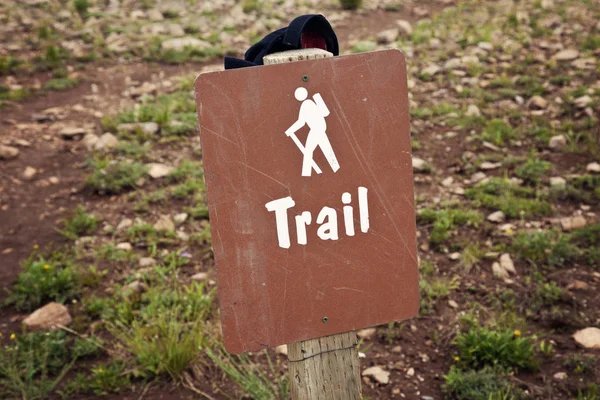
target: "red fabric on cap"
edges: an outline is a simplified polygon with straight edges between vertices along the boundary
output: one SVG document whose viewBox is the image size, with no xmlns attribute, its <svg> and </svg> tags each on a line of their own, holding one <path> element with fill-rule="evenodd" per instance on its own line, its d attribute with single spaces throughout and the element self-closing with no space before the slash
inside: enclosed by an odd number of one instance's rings
<svg viewBox="0 0 600 400">
<path fill-rule="evenodd" d="M 302 48 L 317 48 L 327 50 L 326 42 L 322 35 L 318 33 L 312 32 L 303 32 L 301 36 L 301 42 Z"/>
</svg>

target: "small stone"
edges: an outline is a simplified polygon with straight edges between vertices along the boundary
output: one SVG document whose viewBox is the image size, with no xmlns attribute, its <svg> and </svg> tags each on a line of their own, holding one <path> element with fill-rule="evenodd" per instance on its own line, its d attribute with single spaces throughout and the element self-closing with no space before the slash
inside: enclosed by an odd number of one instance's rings
<svg viewBox="0 0 600 400">
<path fill-rule="evenodd" d="M 434 64 L 431 64 L 425 68 L 421 71 L 423 75 L 424 74 L 427 75 L 430 77 L 432 77 L 442 70 L 441 69 L 439 66 L 438 66 Z"/>
<path fill-rule="evenodd" d="M 573 336 L 576 342 L 583 347 L 589 349 L 600 349 L 600 329 L 595 327 L 589 327 L 584 329 L 577 331 Z"/>
<path fill-rule="evenodd" d="M 28 180 L 32 180 L 35 176 L 37 174 L 37 170 L 34 168 L 30 166 L 27 166 L 24 171 L 23 174 L 23 179 Z"/>
<path fill-rule="evenodd" d="M 399 33 L 399 29 L 390 29 L 380 32 L 377 36 L 377 43 L 380 44 L 385 45 L 390 44 L 395 42 L 398 37 Z"/>
<path fill-rule="evenodd" d="M 567 49 L 559 52 L 555 54 L 553 58 L 558 61 L 569 61 L 578 58 L 579 54 L 578 50 L 572 49 Z"/>
<path fill-rule="evenodd" d="M 95 146 L 99 139 L 98 135 L 91 133 L 87 133 L 83 138 L 82 143 L 88 151 L 89 151 L 93 150 Z"/>
<path fill-rule="evenodd" d="M 491 222 L 498 223 L 504 222 L 505 218 L 505 214 L 501 211 L 496 211 L 487 216 L 487 218 L 486 219 Z"/>
<path fill-rule="evenodd" d="M 586 171 L 592 173 L 600 173 L 600 164 L 597 162 L 592 162 L 586 166 Z"/>
<path fill-rule="evenodd" d="M 155 179 L 159 179 L 164 177 L 168 175 L 172 172 L 174 168 L 173 167 L 162 164 L 156 163 L 149 163 L 151 164 L 147 164 L 148 170 L 148 174 L 151 178 Z"/>
<path fill-rule="evenodd" d="M 587 222 L 586 221 L 584 217 L 580 215 L 576 216 L 563 218 L 561 218 L 560 222 L 561 226 L 564 231 L 570 231 L 578 229 L 585 227 Z"/>
<path fill-rule="evenodd" d="M 561 134 L 562 135 L 557 135 L 553 136 L 550 138 L 548 147 L 553 150 L 560 150 L 564 149 L 567 145 L 567 140 L 565 136 Z"/>
<path fill-rule="evenodd" d="M 481 116 L 481 112 L 478 106 L 477 106 L 473 104 L 469 105 L 466 112 L 465 111 L 465 116 L 470 117 L 477 117 Z"/>
<path fill-rule="evenodd" d="M 550 185 L 551 187 L 562 188 L 564 189 L 566 186 L 566 181 L 564 178 L 560 177 L 550 177 Z"/>
<path fill-rule="evenodd" d="M 587 107 L 593 100 L 592 99 L 589 95 L 586 95 L 575 99 L 575 104 L 577 108 L 583 109 Z"/>
<path fill-rule="evenodd" d="M 286 356 L 288 355 L 288 350 L 287 345 L 279 345 L 281 346 L 277 346 L 275 349 L 276 354 L 280 354 Z"/>
<path fill-rule="evenodd" d="M 358 337 L 362 338 L 363 339 L 370 339 L 376 332 L 376 328 L 372 327 L 374 328 L 368 328 L 360 330 L 357 333 Z"/>
<path fill-rule="evenodd" d="M 501 267 L 500 263 L 496 262 L 494 262 L 492 266 L 492 271 L 494 276 L 497 278 L 503 279 L 508 278 L 508 272 Z"/>
<path fill-rule="evenodd" d="M 386 371 L 380 366 L 374 366 L 364 370 L 362 373 L 362 376 L 367 376 L 371 377 L 377 382 L 383 385 L 385 385 L 389 383 L 389 377 L 390 373 Z"/>
<path fill-rule="evenodd" d="M 478 48 L 479 48 L 486 51 L 491 51 L 494 49 L 494 45 L 492 43 L 488 42 L 480 42 L 477 44 Z"/>
<path fill-rule="evenodd" d="M 208 273 L 204 272 L 200 272 L 195 274 L 191 277 L 191 280 L 196 281 L 204 281 L 208 280 Z"/>
<path fill-rule="evenodd" d="M 487 178 L 487 176 L 485 173 L 481 172 L 476 172 L 471 176 L 471 180 L 473 183 L 477 183 Z"/>
<path fill-rule="evenodd" d="M 124 219 L 120 221 L 116 228 L 116 231 L 121 231 L 125 230 L 129 228 L 133 225 L 133 221 L 132 220 L 128 218 L 124 218 Z"/>
<path fill-rule="evenodd" d="M 529 109 L 538 110 L 546 109 L 548 105 L 548 101 L 538 95 L 536 95 L 531 98 L 528 103 L 528 107 Z"/>
<path fill-rule="evenodd" d="M 20 150 L 14 147 L 4 145 L 0 144 L 0 160 L 9 160 L 14 159 L 18 157 L 20 153 Z"/>
<path fill-rule="evenodd" d="M 85 128 L 77 127 L 64 127 L 59 133 L 60 136 L 65 140 L 81 140 L 88 132 Z"/>
<path fill-rule="evenodd" d="M 131 251 L 132 250 L 132 246 L 130 243 L 126 242 L 121 242 L 123 243 L 119 243 L 116 245 L 116 249 L 121 250 L 127 251 Z"/>
<path fill-rule="evenodd" d="M 159 130 L 159 125 L 154 122 L 141 122 L 139 123 L 124 123 L 117 126 L 118 131 L 123 132 L 134 133 L 137 129 L 141 130 L 144 134 L 156 134 Z"/>
<path fill-rule="evenodd" d="M 459 307 L 458 303 L 457 302 L 453 300 L 449 300 L 448 303 L 449 306 L 455 309 L 458 309 Z"/>
<path fill-rule="evenodd" d="M 500 256 L 500 266 L 506 271 L 513 274 L 516 274 L 517 272 L 515 268 L 514 263 L 509 254 L 505 253 Z"/>
<path fill-rule="evenodd" d="M 429 164 L 428 166 L 427 162 L 420 158 L 416 157 L 412 157 L 412 166 L 414 170 L 422 172 L 429 171 L 430 169 Z"/>
<path fill-rule="evenodd" d="M 211 43 L 189 36 L 185 36 L 187 37 L 169 39 L 161 43 L 161 48 L 163 51 L 167 51 L 171 50 L 176 51 L 181 51 L 187 48 L 191 48 L 203 50 L 211 46 Z"/>
<path fill-rule="evenodd" d="M 116 147 L 119 143 L 119 141 L 116 136 L 111 133 L 106 132 L 108 133 L 105 133 L 98 139 L 94 145 L 94 149 L 97 150 L 103 150 L 110 149 Z"/>
<path fill-rule="evenodd" d="M 421 395 L 421 400 L 434 400 L 434 398 L 430 396 L 424 396 L 426 395 L 422 396 Z"/>
<path fill-rule="evenodd" d="M 479 167 L 482 170 L 492 170 L 500 168 L 502 165 L 500 162 L 496 163 L 486 161 L 482 163 L 481 163 Z"/>
<path fill-rule="evenodd" d="M 412 367 L 408 369 L 406 374 L 409 378 L 410 377 L 414 376 L 415 372 L 414 367 L 413 369 Z"/>
<path fill-rule="evenodd" d="M 139 259 L 139 267 L 144 268 L 150 267 L 156 265 L 156 263 L 157 263 L 155 259 L 150 257 L 143 257 Z"/>
<path fill-rule="evenodd" d="M 31 329 L 47 330 L 48 329 L 56 329 L 58 325 L 67 326 L 73 321 L 66 307 L 60 303 L 52 302 L 36 310 L 23 321 L 24 325 Z"/>
<path fill-rule="evenodd" d="M 558 372 L 553 375 L 553 379 L 554 379 L 558 381 L 562 381 L 566 379 L 567 377 L 567 373 L 565 372 Z"/>
<path fill-rule="evenodd" d="M 453 261 L 456 261 L 460 259 L 461 255 L 459 252 L 455 252 L 448 255 L 448 258 Z"/>
<path fill-rule="evenodd" d="M 164 20 L 164 17 L 162 13 L 158 10 L 154 8 L 150 8 L 147 12 L 148 19 L 151 21 L 160 21 Z"/>
<path fill-rule="evenodd" d="M 171 232 L 175 231 L 175 225 L 171 218 L 167 215 L 161 215 L 155 224 L 154 223 L 153 229 L 160 232 Z"/>
<path fill-rule="evenodd" d="M 453 183 L 454 182 L 454 178 L 450 176 L 451 177 L 448 177 L 441 182 L 442 186 L 446 187 L 450 187 Z"/>
<path fill-rule="evenodd" d="M 405 37 L 409 36 L 412 34 L 413 30 L 412 26 L 410 22 L 405 20 L 398 20 L 397 19 L 396 24 L 398 26 L 400 35 L 404 36 Z"/>
<path fill-rule="evenodd" d="M 48 179 L 48 181 L 52 184 L 57 184 L 61 181 L 60 180 L 58 177 L 54 176 L 53 176 Z"/>
<path fill-rule="evenodd" d="M 572 290 L 584 291 L 589 290 L 589 286 L 586 282 L 578 280 L 573 280 L 567 287 L 567 289 Z"/>
<path fill-rule="evenodd" d="M 174 221 L 177 226 L 178 226 L 182 224 L 187 220 L 188 216 L 188 214 L 186 213 L 180 213 L 176 215 L 175 214 Z"/>
</svg>

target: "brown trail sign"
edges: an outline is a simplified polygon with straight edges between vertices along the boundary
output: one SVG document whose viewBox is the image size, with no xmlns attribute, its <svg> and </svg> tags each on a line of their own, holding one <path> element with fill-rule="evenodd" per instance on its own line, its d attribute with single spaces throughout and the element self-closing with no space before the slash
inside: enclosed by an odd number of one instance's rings
<svg viewBox="0 0 600 400">
<path fill-rule="evenodd" d="M 411 152 L 405 59 L 396 49 L 354 55 L 201 74 L 196 81 L 196 97 L 218 282 L 219 300 L 225 345 L 230 352 L 237 353 L 331 335 L 409 318 L 417 313 L 419 302 Z"/>
</svg>

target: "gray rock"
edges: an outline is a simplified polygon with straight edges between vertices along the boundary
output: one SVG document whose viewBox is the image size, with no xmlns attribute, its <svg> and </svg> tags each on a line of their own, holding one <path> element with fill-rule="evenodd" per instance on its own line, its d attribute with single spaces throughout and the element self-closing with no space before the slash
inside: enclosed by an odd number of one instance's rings
<svg viewBox="0 0 600 400">
<path fill-rule="evenodd" d="M 129 228 L 133 225 L 133 221 L 132 220 L 128 218 L 124 218 L 124 219 L 120 221 L 116 228 L 116 231 L 121 231 L 125 230 Z"/>
<path fill-rule="evenodd" d="M 164 17 L 162 13 L 158 10 L 154 8 L 152 8 L 147 11 L 147 16 L 150 21 L 160 21 L 164 20 Z"/>
<path fill-rule="evenodd" d="M 552 187 L 561 188 L 565 188 L 566 186 L 566 181 L 564 178 L 560 177 L 550 177 L 550 186 Z"/>
<path fill-rule="evenodd" d="M 26 180 L 32 180 L 35 176 L 37 174 L 37 170 L 34 168 L 30 166 L 27 166 L 24 171 L 23 174 L 23 178 Z"/>
<path fill-rule="evenodd" d="M 59 133 L 60 136 L 65 140 L 80 140 L 88 133 L 87 129 L 80 127 L 64 127 Z"/>
<path fill-rule="evenodd" d="M 191 280 L 196 281 L 204 281 L 208 280 L 208 274 L 205 272 L 201 272 L 194 274 L 191 278 Z"/>
<path fill-rule="evenodd" d="M 506 271 L 512 274 L 516 274 L 517 272 L 515 268 L 514 263 L 509 254 L 505 253 L 500 256 L 500 266 Z"/>
<path fill-rule="evenodd" d="M 412 34 L 413 30 L 412 26 L 410 22 L 405 20 L 397 20 L 396 23 L 399 29 L 399 34 L 400 34 L 405 37 L 409 36 Z"/>
<path fill-rule="evenodd" d="M 504 279 L 508 278 L 508 272 L 501 267 L 500 263 L 496 262 L 494 262 L 492 266 L 492 270 L 493 274 L 496 278 Z"/>
<path fill-rule="evenodd" d="M 567 145 L 567 141 L 565 136 L 561 134 L 562 135 L 556 135 L 551 137 L 549 141 L 548 147 L 553 150 L 560 150 L 564 149 Z"/>
<path fill-rule="evenodd" d="M 131 244 L 127 242 L 121 242 L 123 243 L 119 243 L 116 245 L 116 249 L 121 250 L 127 251 L 131 251 L 133 249 Z"/>
<path fill-rule="evenodd" d="M 175 214 L 174 220 L 175 224 L 179 226 L 180 225 L 184 223 L 187 219 L 188 218 L 188 214 L 186 213 L 180 213 L 176 215 Z"/>
<path fill-rule="evenodd" d="M 173 232 L 175 229 L 175 225 L 170 216 L 166 215 L 161 215 L 155 224 L 154 223 L 153 229 L 159 232 Z"/>
<path fill-rule="evenodd" d="M 106 132 L 108 133 L 105 133 L 98 139 L 94 145 L 94 149 L 97 150 L 105 150 L 110 149 L 116 147 L 119 143 L 119 141 L 117 137 L 111 133 Z"/>
<path fill-rule="evenodd" d="M 56 329 L 58 325 L 67 326 L 73 321 L 66 307 L 60 303 L 52 302 L 36 310 L 23 321 L 24 325 L 31 329 L 45 330 L 50 329 Z"/>
<path fill-rule="evenodd" d="M 156 264 L 156 260 L 154 258 L 148 257 L 141 257 L 139 261 L 139 267 L 144 268 L 150 267 Z"/>
<path fill-rule="evenodd" d="M 488 215 L 486 219 L 491 222 L 498 223 L 504 222 L 505 218 L 505 214 L 501 211 L 497 211 L 493 213 L 489 215 Z"/>
<path fill-rule="evenodd" d="M 160 179 L 170 174 L 174 169 L 173 167 L 158 163 L 151 163 L 146 165 L 148 168 L 148 174 L 151 178 L 156 179 Z"/>
<path fill-rule="evenodd" d="M 414 170 L 422 172 L 430 171 L 430 167 L 427 162 L 420 158 L 416 157 L 412 157 L 412 166 Z"/>
<path fill-rule="evenodd" d="M 14 147 L 4 145 L 0 144 L 0 160 L 9 160 L 14 159 L 18 157 L 20 153 L 20 150 Z"/>
<path fill-rule="evenodd" d="M 380 32 L 377 36 L 377 43 L 385 45 L 390 44 L 396 41 L 398 37 L 399 33 L 399 29 L 390 29 Z"/>
<path fill-rule="evenodd" d="M 371 377 L 377 382 L 383 385 L 385 385 L 389 383 L 390 372 L 386 371 L 380 366 L 374 366 L 364 370 L 361 375 Z"/>
<path fill-rule="evenodd" d="M 536 110 L 541 110 L 546 109 L 548 105 L 548 101 L 546 100 L 542 97 L 538 95 L 536 95 L 531 98 L 528 103 L 528 107 L 531 109 Z"/>
<path fill-rule="evenodd" d="M 87 133 L 83 138 L 82 143 L 88 151 L 89 151 L 93 150 L 95 146 L 99 139 L 98 135 L 91 133 Z"/>
<path fill-rule="evenodd" d="M 159 125 L 154 122 L 146 122 L 142 123 L 124 123 L 117 126 L 117 131 L 132 133 L 139 129 L 144 133 L 149 134 L 156 134 L 159 130 Z"/>
<path fill-rule="evenodd" d="M 600 329 L 593 327 L 589 327 L 578 331 L 573 335 L 574 340 L 581 346 L 588 349 L 600 349 Z"/>
<path fill-rule="evenodd" d="M 479 117 L 481 114 L 480 110 L 476 105 L 470 104 L 472 105 L 469 105 L 466 112 L 465 111 L 465 116 L 470 117 Z"/>
<path fill-rule="evenodd" d="M 586 170 L 587 172 L 596 173 L 600 173 L 600 164 L 597 162 L 592 162 L 586 166 Z"/>
<path fill-rule="evenodd" d="M 560 222 L 561 226 L 564 231 L 570 231 L 579 229 L 585 227 L 587 223 L 584 217 L 580 215 L 579 215 L 571 217 L 561 218 Z"/>
<path fill-rule="evenodd" d="M 579 54 L 578 50 L 572 49 L 565 49 L 555 54 L 553 58 L 558 61 L 569 61 L 578 58 Z"/>
</svg>

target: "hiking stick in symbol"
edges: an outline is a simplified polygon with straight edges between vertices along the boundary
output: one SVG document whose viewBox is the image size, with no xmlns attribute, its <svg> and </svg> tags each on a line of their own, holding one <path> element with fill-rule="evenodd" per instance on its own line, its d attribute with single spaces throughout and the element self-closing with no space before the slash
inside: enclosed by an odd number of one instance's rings
<svg viewBox="0 0 600 400">
<path fill-rule="evenodd" d="M 315 94 L 312 99 L 307 99 L 308 95 L 308 91 L 303 87 L 298 87 L 295 92 L 295 98 L 302 103 L 300 108 L 298 120 L 289 128 L 285 132 L 288 137 L 291 137 L 294 142 L 303 155 L 302 176 L 311 176 L 313 168 L 317 174 L 322 174 L 321 170 L 314 160 L 313 155 L 316 148 L 319 147 L 325 156 L 334 173 L 340 168 L 339 164 L 327 135 L 326 132 L 327 127 L 325 117 L 329 116 L 330 112 L 319 93 Z M 302 128 L 306 124 L 310 129 L 305 145 L 302 144 L 296 135 L 297 131 Z"/>
</svg>

